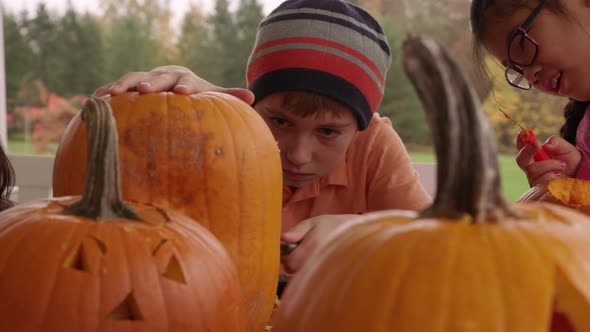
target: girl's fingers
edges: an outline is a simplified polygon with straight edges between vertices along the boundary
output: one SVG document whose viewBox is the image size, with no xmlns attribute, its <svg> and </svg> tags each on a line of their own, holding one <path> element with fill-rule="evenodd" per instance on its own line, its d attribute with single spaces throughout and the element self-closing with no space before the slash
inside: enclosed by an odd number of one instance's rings
<svg viewBox="0 0 590 332">
<path fill-rule="evenodd" d="M 542 184 L 545 185 L 549 182 L 554 179 L 562 176 L 562 173 L 557 171 L 552 171 L 540 175 L 530 181 L 529 182 L 530 186 L 532 187 L 536 185 Z"/>
<path fill-rule="evenodd" d="M 534 142 L 529 144 L 524 145 L 519 151 L 516 158 L 516 162 L 521 169 L 524 170 L 530 165 L 535 162 L 534 157 L 535 153 L 542 147 L 539 141 Z"/>
<path fill-rule="evenodd" d="M 520 150 L 527 144 L 522 138 L 522 130 L 520 130 L 517 135 L 516 138 L 516 146 L 518 150 Z"/>
<path fill-rule="evenodd" d="M 544 161 L 532 163 L 529 167 L 526 168 L 525 173 L 529 182 L 531 186 L 538 184 L 546 183 L 555 178 L 561 176 L 564 172 L 566 165 L 564 162 L 557 160 L 552 159 Z"/>
</svg>

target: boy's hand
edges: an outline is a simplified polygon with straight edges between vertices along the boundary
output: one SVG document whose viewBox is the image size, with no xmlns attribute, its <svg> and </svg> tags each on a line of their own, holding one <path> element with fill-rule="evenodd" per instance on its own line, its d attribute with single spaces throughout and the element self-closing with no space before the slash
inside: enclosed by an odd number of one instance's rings
<svg viewBox="0 0 590 332">
<path fill-rule="evenodd" d="M 551 136 L 542 146 L 551 159 L 537 162 L 533 159 L 535 154 L 541 147 L 541 143 L 537 140 L 527 145 L 521 138 L 519 134 L 517 137 L 517 147 L 519 150 L 516 160 L 517 164 L 525 173 L 531 187 L 538 184 L 545 184 L 555 178 L 563 176 L 570 177 L 575 176 L 581 160 L 581 154 L 577 148 L 562 138 L 555 136 Z"/>
<path fill-rule="evenodd" d="M 342 214 L 338 215 L 323 215 L 314 217 L 303 221 L 281 235 L 281 240 L 291 243 L 300 243 L 290 254 L 281 257 L 281 261 L 285 269 L 289 273 L 294 273 L 298 271 L 315 251 L 319 247 L 328 241 L 344 223 L 359 217 L 357 214 Z"/>
<path fill-rule="evenodd" d="M 179 94 L 194 94 L 202 92 L 211 91 L 226 93 L 236 97 L 251 105 L 254 100 L 254 96 L 252 92 L 246 89 L 236 88 L 223 88 L 215 85 L 199 77 L 187 68 L 179 66 L 162 66 L 154 69 L 148 72 L 131 72 L 126 74 L 116 82 L 112 82 L 102 86 L 95 91 L 95 96 L 102 96 L 107 94 L 114 95 L 122 94 L 127 91 L 137 91 L 141 93 L 146 93 L 170 91 Z"/>
</svg>

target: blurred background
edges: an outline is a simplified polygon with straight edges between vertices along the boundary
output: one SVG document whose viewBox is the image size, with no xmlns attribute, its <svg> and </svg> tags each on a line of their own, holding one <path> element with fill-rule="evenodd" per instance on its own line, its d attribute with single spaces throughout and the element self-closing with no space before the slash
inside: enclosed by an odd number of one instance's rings
<svg viewBox="0 0 590 332">
<path fill-rule="evenodd" d="M 259 21 L 282 1 L 278 0 L 63 0 L 1 0 L 5 65 L 6 97 L 6 121 L 9 154 L 54 154 L 64 128 L 88 96 L 98 87 L 130 71 L 144 71 L 160 65 L 175 64 L 186 66 L 217 85 L 229 87 L 245 87 L 245 65 L 253 44 Z M 376 16 L 384 27 L 393 51 L 393 62 L 387 78 L 385 95 L 379 113 L 389 117 L 406 144 L 414 162 L 435 162 L 431 138 L 417 98 L 400 65 L 400 46 L 406 32 L 426 33 L 443 42 L 471 76 L 497 137 L 504 190 L 508 200 L 513 201 L 529 188 L 525 178 L 514 162 L 515 152 L 514 142 L 518 129 L 496 109 L 501 108 L 522 124 L 533 129 L 542 143 L 549 135 L 557 135 L 563 121 L 563 108 L 567 100 L 512 88 L 505 82 L 502 66 L 490 59 L 485 59 L 491 78 L 485 78 L 474 67 L 468 17 L 470 0 L 356 0 L 350 2 L 360 5 Z"/>
</svg>

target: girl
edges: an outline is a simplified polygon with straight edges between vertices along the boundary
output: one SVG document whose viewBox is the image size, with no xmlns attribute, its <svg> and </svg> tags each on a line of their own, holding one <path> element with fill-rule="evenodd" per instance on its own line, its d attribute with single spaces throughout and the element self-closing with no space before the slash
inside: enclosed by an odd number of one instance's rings
<svg viewBox="0 0 590 332">
<path fill-rule="evenodd" d="M 590 179 L 590 115 L 586 111 L 590 104 L 590 1 L 584 0 L 563 1 L 559 0 L 472 0 L 470 17 L 476 57 L 483 66 L 483 50 L 487 51 L 501 62 L 505 67 L 506 82 L 517 88 L 528 90 L 533 87 L 545 93 L 569 97 L 570 101 L 564 112 L 566 122 L 560 131 L 561 137 L 550 137 L 542 146 L 552 160 L 534 161 L 534 154 L 542 147 L 539 141 L 527 145 L 517 137 L 517 146 L 520 151 L 516 159 L 519 166 L 525 173 L 531 186 L 548 182 L 555 177 L 564 176 Z"/>
<path fill-rule="evenodd" d="M 15 178 L 14 171 L 10 162 L 2 146 L 0 146 L 0 211 L 4 210 L 15 205 L 15 203 L 10 200 L 10 196 L 12 189 L 14 186 Z"/>
</svg>

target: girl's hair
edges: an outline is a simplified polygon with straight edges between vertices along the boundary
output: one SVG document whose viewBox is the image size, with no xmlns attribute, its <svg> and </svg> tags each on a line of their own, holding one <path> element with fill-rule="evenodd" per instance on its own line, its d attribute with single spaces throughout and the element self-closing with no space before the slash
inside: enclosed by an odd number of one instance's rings
<svg viewBox="0 0 590 332">
<path fill-rule="evenodd" d="M 565 124 L 561 127 L 560 132 L 560 136 L 570 143 L 576 146 L 576 136 L 577 128 L 583 117 L 586 110 L 589 105 L 590 107 L 590 101 L 581 102 L 576 100 L 570 99 L 570 102 L 566 106 L 564 110 Z"/>
<path fill-rule="evenodd" d="M 4 150 L 0 145 L 0 211 L 4 210 L 15 205 L 13 201 L 10 200 L 10 195 L 14 186 L 15 180 L 15 176 L 13 168 Z"/>
<path fill-rule="evenodd" d="M 473 58 L 476 62 L 475 67 L 484 75 L 488 73 L 485 67 L 485 51 L 483 43 L 483 36 L 485 33 L 485 26 L 486 20 L 497 20 L 507 16 L 513 11 L 519 8 L 528 7 L 532 9 L 534 5 L 538 4 L 539 0 L 532 2 L 529 0 L 472 0 L 470 10 L 470 23 L 473 36 Z M 567 105 L 564 110 L 565 123 L 560 130 L 560 136 L 575 146 L 576 133 L 577 129 L 586 109 L 590 104 L 590 102 L 581 102 L 572 99 Z M 546 8 L 556 13 L 567 15 L 566 11 L 559 0 L 549 0 L 545 5 Z"/>
</svg>

